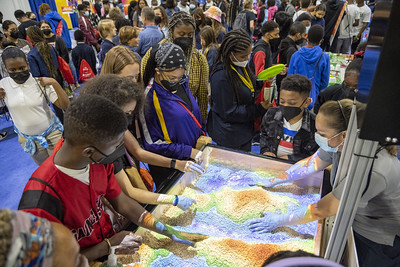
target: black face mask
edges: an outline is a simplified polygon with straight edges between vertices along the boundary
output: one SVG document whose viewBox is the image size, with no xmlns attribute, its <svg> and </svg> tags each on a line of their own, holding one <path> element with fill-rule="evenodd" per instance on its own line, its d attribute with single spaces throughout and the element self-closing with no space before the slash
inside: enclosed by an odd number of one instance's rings
<svg viewBox="0 0 400 267">
<path fill-rule="evenodd" d="M 178 91 L 176 90 L 180 89 L 181 85 L 179 82 L 173 82 L 166 80 L 161 80 L 161 84 L 170 92 L 172 93 Z"/>
<path fill-rule="evenodd" d="M 15 39 L 18 39 L 19 35 L 19 31 L 17 30 L 12 31 L 10 32 L 10 36 Z"/>
<path fill-rule="evenodd" d="M 202 23 L 202 21 L 200 20 L 195 20 L 196 28 L 199 28 Z"/>
<path fill-rule="evenodd" d="M 303 110 L 299 107 L 285 106 L 279 106 L 279 107 L 283 114 L 283 117 L 287 120 L 285 121 L 289 121 L 300 114 L 302 111 Z M 305 102 L 308 99 L 306 98 L 302 103 L 300 106 L 302 106 Z"/>
<path fill-rule="evenodd" d="M 155 16 L 155 24 L 158 25 L 162 22 L 162 18 L 159 16 Z"/>
<path fill-rule="evenodd" d="M 131 114 L 125 114 L 128 122 L 128 126 L 132 125 L 133 121 L 133 115 Z"/>
<path fill-rule="evenodd" d="M 300 39 L 295 42 L 297 45 L 302 45 L 305 41 L 305 39 L 303 38 Z"/>
<path fill-rule="evenodd" d="M 184 52 L 185 52 L 193 46 L 193 38 L 189 37 L 179 37 L 174 40 L 174 42 L 175 44 L 181 47 Z"/>
<path fill-rule="evenodd" d="M 272 47 L 278 47 L 280 43 L 280 39 L 278 38 L 273 38 L 275 39 L 270 39 L 269 42 Z"/>
<path fill-rule="evenodd" d="M 111 164 L 116 160 L 125 155 L 125 148 L 124 143 L 121 143 L 116 149 L 115 151 L 108 155 L 107 155 L 102 152 L 97 148 L 94 146 L 92 147 L 96 150 L 101 154 L 104 156 L 100 161 L 94 161 L 90 156 L 90 158 L 94 163 L 95 164 Z"/>
<path fill-rule="evenodd" d="M 52 32 L 52 30 L 50 29 L 46 29 L 42 30 L 43 34 L 46 35 L 50 35 Z"/>
<path fill-rule="evenodd" d="M 17 84 L 21 84 L 25 83 L 30 76 L 30 74 L 29 70 L 25 70 L 25 71 L 10 73 L 9 74 L 9 75 Z"/>
</svg>

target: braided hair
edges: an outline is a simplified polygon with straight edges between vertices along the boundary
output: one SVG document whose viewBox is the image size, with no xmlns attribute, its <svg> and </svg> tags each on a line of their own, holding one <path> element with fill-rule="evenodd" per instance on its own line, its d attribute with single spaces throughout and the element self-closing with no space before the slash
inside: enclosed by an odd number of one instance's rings
<svg viewBox="0 0 400 267">
<path fill-rule="evenodd" d="M 194 20 L 192 16 L 183 11 L 181 11 L 173 14 L 169 20 L 168 29 L 168 40 L 174 44 L 174 40 L 173 33 L 176 27 L 182 25 L 191 25 L 193 28 L 193 32 L 195 31 L 196 27 L 196 25 Z M 194 47 L 194 42 L 195 36 L 193 33 L 193 44 L 190 48 L 185 51 L 184 51 L 186 59 L 186 74 L 190 74 L 191 61 L 193 53 Z"/>
<path fill-rule="evenodd" d="M 46 41 L 43 33 L 38 26 L 32 26 L 27 29 L 27 35 L 32 42 L 37 48 L 39 53 L 43 59 L 51 77 L 56 78 L 57 78 L 57 71 L 54 65 L 54 64 L 51 52 L 51 47 Z"/>
<path fill-rule="evenodd" d="M 0 266 L 6 266 L 7 256 L 11 245 L 12 239 L 13 230 L 11 224 L 11 214 L 9 210 L 5 209 L 1 210 L 0 211 Z"/>
<path fill-rule="evenodd" d="M 237 29 L 229 32 L 225 35 L 217 54 L 214 64 L 211 68 L 215 69 L 217 65 L 222 64 L 228 78 L 231 82 L 237 98 L 238 103 L 241 103 L 240 98 L 240 79 L 235 71 L 231 69 L 232 62 L 231 57 L 233 53 L 242 52 L 248 49 L 251 45 L 251 40 L 246 30 L 242 29 Z M 245 68 L 250 77 L 252 77 L 252 73 L 248 65 Z"/>
</svg>

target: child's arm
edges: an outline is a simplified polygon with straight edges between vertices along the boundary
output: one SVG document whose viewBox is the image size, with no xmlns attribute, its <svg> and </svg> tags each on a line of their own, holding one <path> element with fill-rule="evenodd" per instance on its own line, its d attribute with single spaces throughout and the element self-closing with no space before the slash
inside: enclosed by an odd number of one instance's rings
<svg viewBox="0 0 400 267">
<path fill-rule="evenodd" d="M 43 87 L 52 85 L 58 97 L 58 98 L 54 103 L 55 105 L 61 109 L 65 109 L 68 108 L 69 104 L 69 100 L 67 95 L 63 89 L 60 85 L 55 79 L 46 77 L 39 77 L 38 80 Z"/>
<path fill-rule="evenodd" d="M 128 129 L 124 135 L 124 142 L 127 150 L 138 160 L 142 162 L 157 166 L 163 167 L 170 168 L 172 159 L 142 149 L 136 139 Z M 180 160 L 176 160 L 175 170 L 176 169 L 182 172 L 194 172 L 200 174 L 204 173 L 204 169 L 199 165 L 195 163 L 190 161 Z M 193 158 L 194 160 L 198 152 L 196 150 L 192 153 L 197 153 Z"/>
<path fill-rule="evenodd" d="M 207 238 L 207 236 L 197 234 L 193 234 L 180 232 L 168 225 L 164 224 L 143 208 L 139 203 L 125 195 L 122 191 L 119 196 L 109 200 L 112 205 L 116 211 L 133 222 L 139 226 L 143 227 L 150 230 L 172 238 L 176 242 L 193 246 L 194 242 L 198 242 Z"/>
<path fill-rule="evenodd" d="M 133 187 L 129 179 L 124 170 L 122 170 L 115 175 L 117 182 L 121 188 L 124 193 L 131 198 L 132 198 L 141 203 L 148 204 L 166 204 L 175 205 L 185 211 L 189 209 L 191 205 L 196 203 L 195 200 L 188 197 L 182 196 L 168 195 L 155 193 Z"/>
</svg>

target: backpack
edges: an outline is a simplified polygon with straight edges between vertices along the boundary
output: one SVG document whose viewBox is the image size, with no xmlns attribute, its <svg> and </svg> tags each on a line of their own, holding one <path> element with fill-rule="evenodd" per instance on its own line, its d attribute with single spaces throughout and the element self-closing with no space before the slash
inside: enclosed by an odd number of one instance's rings
<svg viewBox="0 0 400 267">
<path fill-rule="evenodd" d="M 60 20 L 55 31 L 57 33 L 55 34 L 61 37 L 62 35 L 63 27 L 62 20 Z"/>
<path fill-rule="evenodd" d="M 247 32 L 247 20 L 246 13 L 245 11 L 241 11 L 237 16 L 234 22 L 233 29 L 233 30 L 240 29 L 245 29 Z"/>
<path fill-rule="evenodd" d="M 65 81 L 69 84 L 75 84 L 75 81 L 71 70 L 68 64 L 62 57 L 58 56 L 57 58 L 59 66 L 59 70 L 61 73 Z"/>
<path fill-rule="evenodd" d="M 95 75 L 93 71 L 88 63 L 85 59 L 82 59 L 81 64 L 80 62 L 79 75 L 79 80 L 80 82 L 84 82 L 90 79 L 95 77 Z"/>
</svg>

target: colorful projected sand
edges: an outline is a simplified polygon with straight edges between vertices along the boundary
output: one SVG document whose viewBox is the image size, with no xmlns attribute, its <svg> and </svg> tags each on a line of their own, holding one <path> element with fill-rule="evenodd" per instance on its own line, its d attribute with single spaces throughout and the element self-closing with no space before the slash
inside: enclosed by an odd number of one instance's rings
<svg viewBox="0 0 400 267">
<path fill-rule="evenodd" d="M 317 188 L 301 188 L 292 184 L 266 189 L 248 186 L 253 183 L 276 176 L 281 172 L 264 170 L 256 172 L 237 168 L 231 165 L 211 160 L 206 173 L 198 178 L 194 183 L 184 189 L 183 194 L 196 200 L 197 204 L 190 212 L 184 212 L 176 207 L 169 207 L 159 219 L 164 222 L 174 226 L 178 230 L 209 235 L 209 238 L 196 244 L 194 248 L 176 243 L 167 238 L 149 231 L 138 231 L 143 233 L 144 243 L 139 251 L 144 266 L 260 266 L 272 253 L 282 250 L 294 250 L 301 249 L 312 253 L 314 249 L 314 237 L 317 227 L 317 222 L 296 226 L 280 227 L 267 234 L 254 234 L 248 228 L 247 220 L 254 218 L 259 218 L 263 211 L 286 213 L 302 205 L 318 202 L 319 196 Z"/>
</svg>

